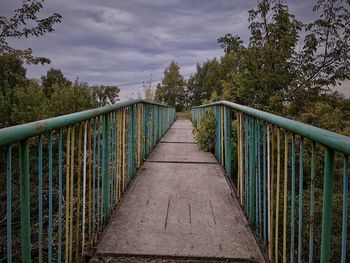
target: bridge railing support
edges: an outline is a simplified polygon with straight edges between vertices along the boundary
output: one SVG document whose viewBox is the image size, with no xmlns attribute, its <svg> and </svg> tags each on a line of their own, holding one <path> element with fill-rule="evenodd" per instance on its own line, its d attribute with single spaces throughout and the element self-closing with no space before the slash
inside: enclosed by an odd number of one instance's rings
<svg viewBox="0 0 350 263">
<path fill-rule="evenodd" d="M 324 263 L 330 261 L 345 262 L 350 260 L 348 229 L 348 202 L 349 198 L 348 189 L 348 157 L 350 153 L 350 138 L 345 136 L 259 110 L 226 101 L 221 101 L 192 108 L 192 120 L 195 126 L 200 125 L 202 115 L 207 111 L 211 111 L 215 117 L 216 131 L 215 155 L 226 171 L 227 177 L 234 184 L 239 201 L 253 230 L 265 249 L 267 256 L 271 262 L 313 262 L 319 261 Z"/>
<path fill-rule="evenodd" d="M 0 262 L 81 262 L 94 246 L 114 210 L 120 201 L 128 185 L 135 175 L 142 162 L 175 120 L 175 109 L 165 105 L 141 100 L 132 100 L 127 102 L 39 121 L 6 128 L 0 130 L 0 202 L 5 201 L 8 205 L 0 207 Z"/>
</svg>

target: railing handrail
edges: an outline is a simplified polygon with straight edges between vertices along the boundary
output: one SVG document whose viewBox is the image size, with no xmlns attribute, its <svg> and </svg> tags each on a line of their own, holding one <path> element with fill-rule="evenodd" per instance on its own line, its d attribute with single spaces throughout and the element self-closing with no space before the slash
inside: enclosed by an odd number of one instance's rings
<svg viewBox="0 0 350 263">
<path fill-rule="evenodd" d="M 68 126 L 72 124 L 80 122 L 96 117 L 109 113 L 118 109 L 134 105 L 139 103 L 143 103 L 151 105 L 154 105 L 171 108 L 173 107 L 167 105 L 149 101 L 142 99 L 134 99 L 124 102 L 122 102 L 107 106 L 64 115 L 23 124 L 8 127 L 0 129 L 0 146 L 8 145 L 15 142 L 24 140 L 24 139 L 43 134 L 52 130 L 57 129 Z"/>
<path fill-rule="evenodd" d="M 339 134 L 307 124 L 270 113 L 235 103 L 227 101 L 220 101 L 204 105 L 193 107 L 193 109 L 198 108 L 203 108 L 213 106 L 219 106 L 223 105 L 242 112 L 265 121 L 284 129 L 301 136 L 309 139 L 334 150 L 336 150 L 350 157 L 350 137 Z"/>
</svg>

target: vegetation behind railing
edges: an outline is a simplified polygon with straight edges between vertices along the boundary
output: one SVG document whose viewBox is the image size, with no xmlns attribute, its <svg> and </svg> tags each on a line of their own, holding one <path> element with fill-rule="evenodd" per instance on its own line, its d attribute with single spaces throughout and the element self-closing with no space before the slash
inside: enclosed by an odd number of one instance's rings
<svg viewBox="0 0 350 263">
<path fill-rule="evenodd" d="M 196 135 L 207 140 L 210 145 L 202 144 L 210 149 L 212 144 L 208 140 L 214 139 L 215 154 L 220 163 L 224 166 L 228 177 L 235 184 L 238 198 L 247 216 L 251 226 L 264 247 L 271 262 L 345 262 L 350 260 L 348 233 L 349 214 L 347 212 L 349 198 L 348 189 L 348 157 L 350 153 L 350 138 L 305 124 L 241 105 L 224 101 L 192 108 L 192 120 L 197 128 Z M 203 127 L 211 127 L 210 119 L 213 119 L 215 128 L 214 137 L 210 136 L 203 131 Z M 209 117 L 215 115 L 214 119 Z"/>
<path fill-rule="evenodd" d="M 54 118 L 6 128 L 0 130 L 1 163 L 0 194 L 0 262 L 78 262 L 83 260 L 85 256 L 90 255 L 95 244 L 108 220 L 143 161 L 175 119 L 175 110 L 167 106 L 142 100 L 133 100 L 106 107 L 75 113 Z"/>
</svg>

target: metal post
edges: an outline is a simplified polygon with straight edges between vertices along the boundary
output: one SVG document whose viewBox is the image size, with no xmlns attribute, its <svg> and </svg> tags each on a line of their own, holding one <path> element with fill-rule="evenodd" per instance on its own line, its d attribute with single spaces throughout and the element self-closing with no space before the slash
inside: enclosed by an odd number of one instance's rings
<svg viewBox="0 0 350 263">
<path fill-rule="evenodd" d="M 102 177 L 103 183 L 103 224 L 106 224 L 109 216 L 109 131 L 108 125 L 109 126 L 108 120 L 109 122 L 108 114 L 103 115 L 103 145 L 104 143 L 103 159 Z"/>
<path fill-rule="evenodd" d="M 225 130 L 225 167 L 227 176 L 231 179 L 232 173 L 232 163 L 231 152 L 232 154 L 231 145 L 231 135 L 232 137 L 231 130 L 231 109 L 227 107 L 225 107 L 225 114 L 226 112 L 225 119 L 226 117 L 225 122 L 226 123 Z"/>
<path fill-rule="evenodd" d="M 331 227 L 332 221 L 332 208 L 333 188 L 334 166 L 334 150 L 328 148 L 325 154 L 324 173 L 324 177 L 323 200 L 323 209 L 322 226 L 321 249 L 321 263 L 329 262 L 330 252 Z"/>
<path fill-rule="evenodd" d="M 20 185 L 21 207 L 21 225 L 22 247 L 22 262 L 31 262 L 31 247 L 30 228 L 31 224 L 30 223 L 30 186 L 29 163 L 29 149 L 27 140 L 20 142 L 19 155 L 19 167 Z"/>
<path fill-rule="evenodd" d="M 254 211 L 255 205 L 254 207 L 255 193 L 255 164 L 256 160 L 255 147 L 256 136 L 255 129 L 255 124 L 256 120 L 252 117 L 251 124 L 251 142 L 250 140 L 251 145 L 250 164 L 250 181 L 249 179 L 250 184 L 249 188 L 250 196 L 250 204 L 249 217 L 250 223 L 254 222 L 255 220 L 255 215 Z"/>
</svg>

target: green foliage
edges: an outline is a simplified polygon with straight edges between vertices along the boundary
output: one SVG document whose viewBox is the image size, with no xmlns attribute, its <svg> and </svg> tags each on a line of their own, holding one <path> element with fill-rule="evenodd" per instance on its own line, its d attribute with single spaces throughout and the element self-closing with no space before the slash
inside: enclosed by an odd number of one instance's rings
<svg viewBox="0 0 350 263">
<path fill-rule="evenodd" d="M 14 11 L 14 15 L 12 17 L 8 18 L 4 16 L 0 16 L 0 56 L 9 55 L 13 55 L 29 64 L 35 64 L 42 63 L 40 64 L 50 63 L 49 59 L 42 57 L 36 57 L 32 55 L 32 49 L 17 49 L 13 48 L 8 45 L 8 39 L 15 38 L 27 38 L 31 36 L 38 37 L 50 32 L 54 31 L 53 25 L 61 22 L 62 17 L 60 14 L 56 13 L 44 18 L 40 18 L 38 14 L 43 8 L 43 4 L 44 0 L 24 0 L 22 6 Z"/>
<path fill-rule="evenodd" d="M 65 77 L 60 69 L 50 69 L 45 76 L 41 77 L 41 82 L 26 79 L 26 71 L 21 61 L 16 57 L 12 55 L 10 56 L 0 56 L 0 68 L 3 69 L 0 73 L 0 121 L 0 128 L 52 117 L 85 110 L 100 106 L 110 105 L 116 102 L 119 96 L 119 88 L 116 86 L 95 86 L 91 87 L 86 83 L 77 80 L 73 83 Z"/>
<path fill-rule="evenodd" d="M 276 1 L 261 1 L 256 8 L 249 11 L 249 16 L 251 36 L 248 47 L 243 47 L 240 41 L 236 40 L 235 48 L 229 50 L 235 59 L 236 66 L 231 69 L 224 84 L 224 93 L 226 98 L 242 104 L 274 112 L 281 112 L 284 103 L 288 96 L 288 87 L 293 76 L 290 59 L 298 39 L 298 32 L 301 27 L 301 23 L 294 18 L 289 12 L 288 7 Z"/>
<path fill-rule="evenodd" d="M 49 98 L 50 98 L 54 91 L 54 86 L 56 85 L 64 87 L 67 87 L 72 85 L 71 81 L 70 81 L 66 78 L 64 76 L 61 70 L 52 68 L 47 72 L 46 76 L 41 76 L 41 81 L 45 96 Z"/>
<path fill-rule="evenodd" d="M 64 86 L 62 87 L 57 84 L 53 85 L 54 92 L 51 97 L 46 106 L 46 114 L 49 116 L 57 116 L 81 111 L 93 108 L 98 106 L 99 102 L 93 99 L 90 95 L 90 91 L 89 86 L 85 83 L 80 83 L 76 81 L 74 85 L 70 86 Z"/>
<path fill-rule="evenodd" d="M 28 85 L 26 87 L 22 87 L 17 85 L 14 89 L 13 98 L 14 99 L 12 107 L 11 119 L 14 123 L 19 124 L 30 122 L 34 120 L 38 120 L 43 118 L 47 114 L 45 111 L 45 106 L 48 102 L 47 96 L 46 98 L 43 90 L 37 82 L 33 81 L 29 81 Z"/>
<path fill-rule="evenodd" d="M 239 36 L 232 36 L 232 34 L 227 34 L 223 37 L 220 37 L 218 40 L 219 45 L 220 43 L 220 47 L 224 49 L 225 53 L 237 52 L 242 46 L 243 42 L 240 38 Z"/>
<path fill-rule="evenodd" d="M 197 64 L 197 69 L 195 74 L 190 77 L 187 83 L 188 95 L 188 100 L 190 105 L 197 106 L 201 105 L 204 101 L 209 99 L 211 95 L 214 91 L 220 94 L 222 89 L 221 86 L 222 76 L 220 73 L 220 65 L 217 59 L 213 59 L 206 62 L 202 64 Z"/>
<path fill-rule="evenodd" d="M 177 111 L 182 111 L 184 107 L 184 90 L 185 82 L 183 78 L 180 74 L 180 68 L 176 62 L 172 61 L 169 66 L 165 69 L 163 78 L 160 84 L 157 85 L 155 93 L 156 100 L 164 103 L 171 106 L 175 106 Z"/>
<path fill-rule="evenodd" d="M 213 152 L 215 148 L 216 130 L 216 121 L 214 112 L 212 110 L 208 110 L 203 114 L 198 122 L 196 127 L 194 127 L 193 132 L 195 138 L 201 150 Z"/>
<path fill-rule="evenodd" d="M 90 88 L 92 91 L 92 97 L 98 102 L 99 106 L 111 105 L 117 103 L 115 102 L 119 101 L 119 94 L 120 90 L 117 86 L 95 85 Z"/>
<path fill-rule="evenodd" d="M 14 91 L 16 86 L 25 86 L 27 83 L 26 75 L 26 71 L 22 64 L 24 64 L 13 55 L 8 55 L 4 56 L 0 56 L 0 117 L 0 127 L 4 127 L 14 125 L 14 123 L 11 119 L 12 109 L 15 103 L 14 98 Z"/>
</svg>

